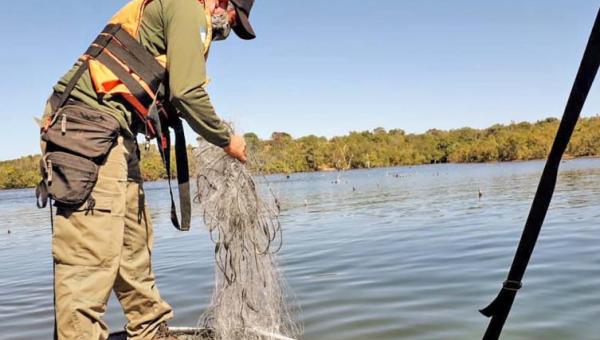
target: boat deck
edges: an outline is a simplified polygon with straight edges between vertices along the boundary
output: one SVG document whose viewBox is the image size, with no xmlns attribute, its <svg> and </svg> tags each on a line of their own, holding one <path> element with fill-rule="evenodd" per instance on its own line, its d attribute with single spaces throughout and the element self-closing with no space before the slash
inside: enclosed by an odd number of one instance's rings
<svg viewBox="0 0 600 340">
<path fill-rule="evenodd" d="M 170 331 L 177 336 L 179 340 L 212 340 L 213 338 L 211 330 L 203 328 L 181 327 L 170 327 Z M 127 340 L 126 332 L 118 332 L 110 335 L 108 340 Z"/>
</svg>

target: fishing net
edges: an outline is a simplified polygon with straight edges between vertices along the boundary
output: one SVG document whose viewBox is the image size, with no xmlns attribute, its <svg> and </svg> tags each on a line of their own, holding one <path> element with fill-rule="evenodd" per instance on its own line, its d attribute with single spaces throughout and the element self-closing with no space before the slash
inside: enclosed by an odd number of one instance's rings
<svg viewBox="0 0 600 340">
<path fill-rule="evenodd" d="M 275 255 L 282 247 L 282 230 L 278 218 L 280 209 L 278 200 L 263 177 L 257 182 L 245 165 L 229 156 L 220 148 L 200 139 L 198 149 L 194 152 L 197 163 L 197 191 L 196 202 L 200 205 L 204 220 L 215 246 L 216 271 L 215 276 L 215 288 L 210 305 L 199 321 L 199 327 L 210 330 L 211 336 L 216 340 L 252 339 L 297 339 L 302 333 L 301 327 L 295 320 L 298 306 L 291 298 L 282 274 L 278 268 Z"/>
</svg>

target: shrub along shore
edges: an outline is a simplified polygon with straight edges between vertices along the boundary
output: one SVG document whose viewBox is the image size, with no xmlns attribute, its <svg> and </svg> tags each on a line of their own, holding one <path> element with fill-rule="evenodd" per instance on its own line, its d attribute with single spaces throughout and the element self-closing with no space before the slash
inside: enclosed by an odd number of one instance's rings
<svg viewBox="0 0 600 340">
<path fill-rule="evenodd" d="M 274 132 L 269 140 L 262 140 L 252 133 L 245 134 L 249 151 L 252 156 L 249 165 L 254 169 L 267 174 L 320 171 L 442 163 L 461 163 L 502 162 L 541 159 L 546 158 L 560 121 L 554 117 L 533 123 L 524 122 L 505 125 L 497 124 L 485 129 L 464 128 L 446 131 L 433 129 L 421 134 L 408 134 L 399 128 L 387 131 L 383 128 L 378 128 L 372 131 L 352 132 L 347 135 L 329 139 L 312 135 L 295 139 L 285 132 Z M 12 189 L 34 187 L 39 180 L 39 154 L 9 161 L 0 161 L 0 189 Z M 581 118 L 565 155 L 570 158 L 600 156 L 600 116 Z M 155 145 L 148 150 L 142 150 L 141 170 L 146 181 L 165 179 L 166 175 Z M 190 158 L 190 171 L 194 171 L 195 165 L 191 156 L 192 147 L 188 147 Z"/>
</svg>

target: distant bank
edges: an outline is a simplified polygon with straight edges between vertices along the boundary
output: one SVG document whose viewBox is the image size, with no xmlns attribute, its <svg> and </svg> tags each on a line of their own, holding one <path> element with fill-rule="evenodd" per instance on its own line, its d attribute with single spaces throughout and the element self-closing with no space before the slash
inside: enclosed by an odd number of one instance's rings
<svg viewBox="0 0 600 340">
<path fill-rule="evenodd" d="M 408 134 L 400 129 L 387 130 L 383 128 L 378 128 L 372 131 L 352 132 L 347 135 L 328 139 L 324 137 L 310 136 L 295 138 L 284 132 L 274 132 L 269 140 L 262 140 L 252 133 L 245 134 L 250 153 L 255 155 L 249 165 L 253 168 L 269 174 L 354 169 L 440 163 L 477 163 L 497 161 L 501 162 L 540 159 L 544 159 L 549 151 L 559 123 L 557 118 L 550 118 L 533 123 L 523 122 L 505 125 L 497 124 L 485 129 L 462 128 L 448 131 L 433 129 L 421 134 Z M 32 187 L 39 181 L 39 165 L 40 155 L 35 155 L 13 160 L 0 162 L 0 189 L 12 189 Z M 566 158 L 590 157 L 600 156 L 600 116 L 581 119 L 566 153 Z M 164 179 L 166 175 L 156 148 L 142 151 L 141 170 L 146 181 Z M 190 156 L 190 169 L 194 170 L 195 164 Z"/>
</svg>

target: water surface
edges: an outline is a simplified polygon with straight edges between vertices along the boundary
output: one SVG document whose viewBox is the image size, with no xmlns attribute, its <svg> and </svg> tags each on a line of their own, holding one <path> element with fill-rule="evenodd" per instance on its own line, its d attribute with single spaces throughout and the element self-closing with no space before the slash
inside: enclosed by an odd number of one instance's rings
<svg viewBox="0 0 600 340">
<path fill-rule="evenodd" d="M 522 162 L 509 164 L 439 165 L 351 171 L 342 173 L 293 174 L 289 180 L 282 176 L 268 177 L 283 203 L 282 222 L 285 228 L 285 245 L 280 256 L 281 265 L 301 306 L 306 339 L 479 339 L 488 321 L 476 312 L 494 298 L 509 268 L 544 162 Z M 557 191 L 530 266 L 506 327 L 503 339 L 600 339 L 600 295 L 596 293 L 600 285 L 600 159 L 583 159 L 563 162 Z M 52 270 L 50 252 L 50 231 L 48 210 L 35 210 L 33 190 L 0 191 L 0 260 L 0 326 L 2 339 L 49 339 L 52 326 Z M 169 196 L 164 183 L 150 183 L 146 185 L 156 232 L 153 263 L 161 293 L 175 309 L 176 316 L 171 325 L 192 326 L 209 301 L 213 282 L 213 247 L 196 211 L 192 233 L 179 233 L 169 223 Z M 125 322 L 117 301 L 112 297 L 106 319 L 113 331 L 122 328 Z"/>
</svg>

